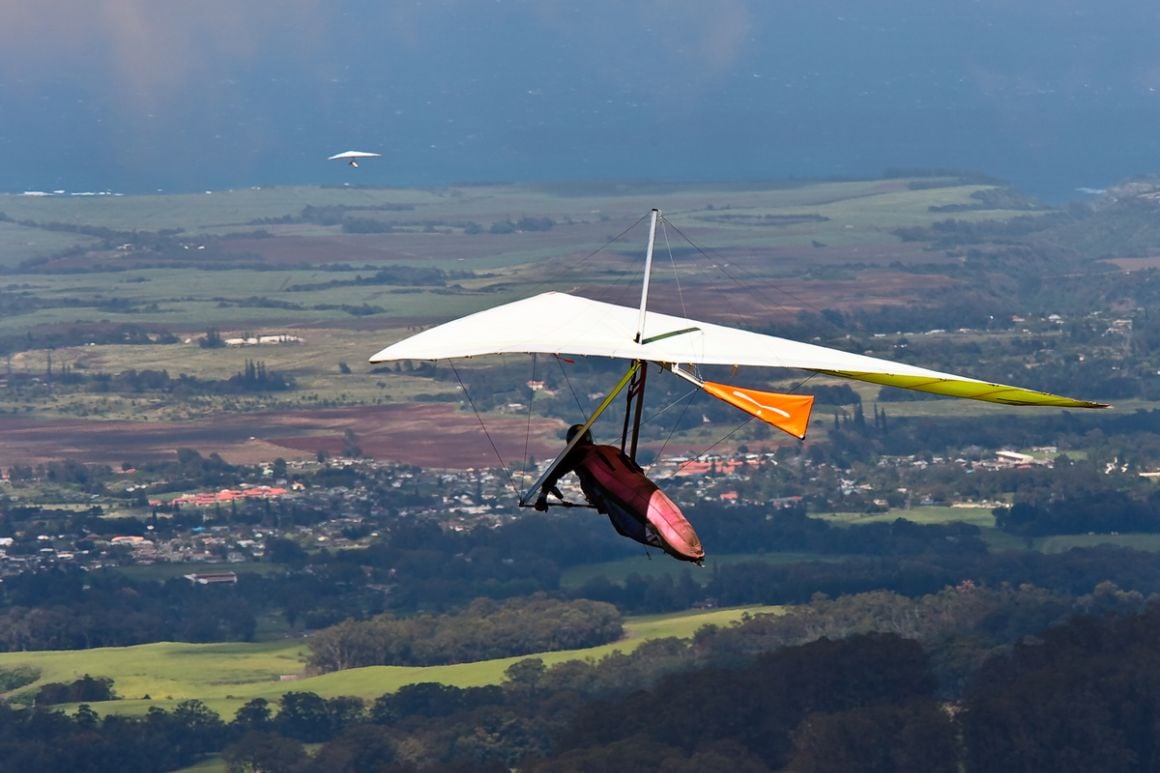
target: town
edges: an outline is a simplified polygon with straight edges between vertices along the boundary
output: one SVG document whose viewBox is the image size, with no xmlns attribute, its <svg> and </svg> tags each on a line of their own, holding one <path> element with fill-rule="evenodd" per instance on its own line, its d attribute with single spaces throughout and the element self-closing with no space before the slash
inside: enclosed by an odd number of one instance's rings
<svg viewBox="0 0 1160 773">
<path fill-rule="evenodd" d="M 92 570 L 132 565 L 177 564 L 188 566 L 190 582 L 205 584 L 206 576 L 236 580 L 236 573 L 222 573 L 231 566 L 266 560 L 267 539 L 291 540 L 306 550 L 347 550 L 367 547 L 380 537 L 379 528 L 396 518 L 426 520 L 452 532 L 499 525 L 522 516 L 512 478 L 495 469 L 441 470 L 339 457 L 323 461 L 270 463 L 254 469 L 255 479 L 231 487 L 147 498 L 147 508 L 127 506 L 121 496 L 89 495 L 84 502 L 20 507 L 22 489 L 36 480 L 13 483 L 6 475 L 2 484 L 8 511 L 0 538 L 0 576 L 64 565 Z M 904 518 L 910 505 L 992 509 L 1005 503 L 951 498 L 934 491 L 898 486 L 886 491 L 882 482 L 910 471 L 961 474 L 1052 468 L 1056 447 L 1036 447 L 1029 454 L 1005 449 L 973 458 L 929 456 L 881 457 L 863 478 L 802 455 L 770 452 L 671 458 L 650 467 L 649 474 L 682 502 L 715 502 L 725 506 L 758 505 L 777 510 L 834 483 L 834 497 L 826 501 L 834 511 L 868 515 L 890 512 Z M 574 476 L 567 476 L 560 484 L 569 503 L 585 502 Z M 791 487 L 804 493 L 781 496 L 768 495 L 770 480 L 793 480 Z M 118 479 L 120 492 L 132 494 L 147 486 L 132 482 L 132 469 Z M 114 524 L 124 531 L 92 531 L 94 524 Z"/>
</svg>

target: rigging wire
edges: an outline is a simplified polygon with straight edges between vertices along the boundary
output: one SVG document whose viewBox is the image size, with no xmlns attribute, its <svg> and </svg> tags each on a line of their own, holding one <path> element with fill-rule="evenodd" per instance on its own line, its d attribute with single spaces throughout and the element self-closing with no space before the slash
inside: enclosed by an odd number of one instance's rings
<svg viewBox="0 0 1160 773">
<path fill-rule="evenodd" d="M 639 280 L 644 270 L 643 266 L 634 274 L 624 273 L 618 281 L 606 283 L 606 287 L 617 287 L 616 291 L 607 293 L 609 298 L 624 305 L 636 305 L 629 302 L 639 291 Z M 632 224 L 610 239 L 603 245 L 572 265 L 569 269 L 574 270 L 581 264 L 589 260 L 595 255 L 606 249 L 612 244 L 619 241 L 627 234 L 642 224 L 652 213 L 648 212 Z M 663 226 L 665 221 L 663 213 L 657 221 Z"/>
<path fill-rule="evenodd" d="M 582 258 L 579 262 L 583 262 L 588 260 L 608 247 L 609 245 L 618 241 L 624 236 L 643 222 L 652 213 L 647 213 L 639 218 L 632 224 L 627 227 L 618 234 L 607 241 L 603 245 Z"/>
<path fill-rule="evenodd" d="M 720 437 L 700 453 L 701 456 L 709 453 L 754 421 L 753 416 L 742 421 L 727 433 Z M 655 478 L 654 481 L 663 481 L 672 479 L 680 468 L 678 467 L 672 473 L 663 478 Z"/>
<path fill-rule="evenodd" d="M 484 434 L 492 448 L 505 474 L 505 477 L 518 499 L 521 493 L 514 483 L 511 469 L 504 460 L 485 424 L 480 413 L 470 395 L 469 391 L 452 359 L 448 359 L 447 361 L 453 372 Z"/>
<path fill-rule="evenodd" d="M 684 403 L 681 413 L 677 417 L 669 426 L 669 430 L 656 456 L 662 456 L 666 451 L 672 439 L 685 416 L 691 407 L 693 402 L 693 396 L 700 390 L 690 389 L 685 396 L 673 402 L 661 409 L 659 413 L 655 414 L 657 416 L 661 415 L 680 402 Z"/>
<path fill-rule="evenodd" d="M 524 443 L 522 467 L 522 474 L 526 477 L 528 473 L 528 465 L 532 417 L 532 413 L 531 405 L 534 401 L 535 393 L 533 392 L 529 401 Z M 536 353 L 532 353 L 532 368 L 531 381 L 535 381 L 537 373 L 538 357 Z"/>
<path fill-rule="evenodd" d="M 576 404 L 579 413 L 584 413 L 584 409 L 574 385 L 571 380 L 564 365 L 562 357 L 556 356 L 556 360 L 560 369 L 562 375 L 572 395 L 573 399 Z"/>
<path fill-rule="evenodd" d="M 739 276 L 731 272 L 718 261 L 714 262 L 713 257 L 709 254 L 676 226 L 670 223 L 675 232 L 715 269 L 739 287 L 745 289 L 749 292 L 755 292 L 756 281 L 745 281 Z M 772 288 L 801 306 L 818 314 L 822 312 L 812 303 L 798 295 L 775 284 Z M 817 373 L 811 372 L 806 375 L 792 387 L 792 391 L 796 392 L 802 389 L 809 382 L 821 376 Z"/>
<path fill-rule="evenodd" d="M 670 425 L 669 430 L 657 453 L 658 457 L 663 456 L 686 415 L 693 405 L 693 397 L 702 390 L 695 388 L 691 388 L 683 395 L 672 400 L 666 405 L 650 413 L 649 420 L 655 421 L 679 404 L 683 404 L 682 411 Z M 754 417 L 750 416 L 743 419 L 731 430 L 716 440 L 706 448 L 700 451 L 699 455 L 707 454 L 730 438 L 754 420 Z M 660 480 L 670 480 L 675 473 L 675 472 Z"/>
<path fill-rule="evenodd" d="M 742 278 L 729 271 L 719 262 L 715 264 L 711 262 L 715 259 L 677 227 L 673 225 L 673 230 L 683 239 L 703 258 L 707 261 L 723 275 L 732 281 L 739 287 L 744 287 L 752 291 L 754 282 L 743 282 Z M 815 305 L 798 295 L 775 284 L 773 289 L 802 306 L 807 308 L 816 313 L 821 313 Z"/>
<path fill-rule="evenodd" d="M 662 215 L 660 221 L 662 232 L 662 236 L 669 259 L 669 263 L 672 269 L 678 297 L 683 316 L 688 316 L 687 306 L 685 300 L 679 274 L 677 268 L 671 245 L 669 241 L 667 228 L 668 222 L 666 218 Z"/>
<path fill-rule="evenodd" d="M 639 226 L 650 214 L 646 213 L 620 232 L 606 241 L 598 247 L 582 257 L 568 260 L 562 265 L 562 271 L 553 275 L 551 283 L 546 280 L 532 286 L 534 295 L 545 290 L 546 288 L 557 289 L 560 283 L 561 275 L 578 274 L 585 265 L 595 256 L 609 248 L 609 246 L 619 241 L 627 234 Z M 620 285 L 628 286 L 628 278 L 621 280 Z"/>
<path fill-rule="evenodd" d="M 650 412 L 649 421 L 655 421 L 680 404 L 687 401 L 690 402 L 692 397 L 701 391 L 699 388 L 691 388 L 682 395 L 672 400 L 667 404 Z M 678 420 L 683 417 L 683 413 L 678 418 Z"/>
</svg>

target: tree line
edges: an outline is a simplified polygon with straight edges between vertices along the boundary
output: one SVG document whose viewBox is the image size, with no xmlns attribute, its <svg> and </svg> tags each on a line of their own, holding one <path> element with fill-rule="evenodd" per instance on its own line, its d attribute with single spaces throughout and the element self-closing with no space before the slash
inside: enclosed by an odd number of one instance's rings
<svg viewBox="0 0 1160 773">
<path fill-rule="evenodd" d="M 591 647 L 617 640 L 624 633 L 620 613 L 611 604 L 580 599 L 564 602 L 539 593 L 530 597 L 499 602 L 483 599 L 474 600 L 463 612 L 444 615 L 421 614 L 407 618 L 379 615 L 364 621 L 349 620 L 313 634 L 309 641 L 311 667 L 326 672 L 375 665 L 423 666 L 468 662 L 523 655 L 535 652 Z"/>
<path fill-rule="evenodd" d="M 53 377 L 57 384 L 82 386 L 86 391 L 94 393 L 164 393 L 179 397 L 203 394 L 239 394 L 251 392 L 282 391 L 293 389 L 295 384 L 294 377 L 279 371 L 269 369 L 263 361 L 247 359 L 241 371 L 225 379 L 207 379 L 183 373 L 174 378 L 167 370 L 129 369 L 115 374 L 107 373 L 88 373 L 72 368 L 64 367 Z"/>
</svg>

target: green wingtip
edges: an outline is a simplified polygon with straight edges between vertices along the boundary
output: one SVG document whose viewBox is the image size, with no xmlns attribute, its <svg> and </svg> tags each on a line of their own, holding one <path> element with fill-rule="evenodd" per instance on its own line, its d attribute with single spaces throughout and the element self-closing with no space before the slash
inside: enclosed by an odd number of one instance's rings
<svg viewBox="0 0 1160 773">
<path fill-rule="evenodd" d="M 971 399 L 1007 405 L 1089 409 L 1108 408 L 1109 404 L 1077 399 L 1034 390 L 967 379 L 961 380 L 955 379 L 848 371 L 818 371 L 831 375 L 882 385 L 965 399 Z"/>
</svg>

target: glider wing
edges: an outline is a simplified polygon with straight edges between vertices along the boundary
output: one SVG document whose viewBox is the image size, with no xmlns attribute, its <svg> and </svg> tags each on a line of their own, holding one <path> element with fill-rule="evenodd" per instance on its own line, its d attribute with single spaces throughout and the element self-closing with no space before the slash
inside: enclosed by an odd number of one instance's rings
<svg viewBox="0 0 1160 773">
<path fill-rule="evenodd" d="M 872 383 L 950 396 L 1013 405 L 1035 405 L 1074 408 L 1102 408 L 1104 404 L 984 381 L 834 349 L 654 312 L 647 312 L 640 341 L 635 340 L 640 310 L 556 292 L 550 292 L 488 309 L 423 331 L 381 350 L 369 359 L 373 363 L 410 359 L 426 360 L 510 353 L 537 353 L 610 357 L 670 364 L 745 366 L 799 369 Z"/>
<path fill-rule="evenodd" d="M 380 153 L 351 150 L 336 154 L 328 157 L 328 160 L 351 159 L 368 158 L 381 157 Z"/>
</svg>

